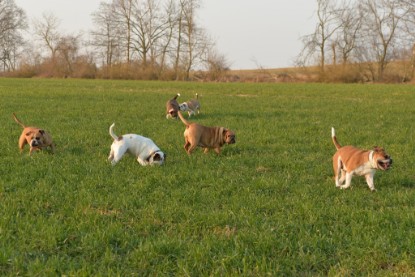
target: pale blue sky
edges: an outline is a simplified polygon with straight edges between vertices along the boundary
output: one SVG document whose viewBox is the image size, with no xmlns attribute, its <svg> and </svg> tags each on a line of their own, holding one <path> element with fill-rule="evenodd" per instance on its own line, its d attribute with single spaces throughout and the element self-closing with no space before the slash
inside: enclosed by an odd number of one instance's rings
<svg viewBox="0 0 415 277">
<path fill-rule="evenodd" d="M 293 66 L 293 61 L 302 48 L 300 37 L 313 31 L 316 21 L 314 17 L 317 1 L 310 0 L 203 0 L 202 7 L 199 11 L 197 19 L 215 41 L 219 52 L 225 55 L 232 69 L 278 68 Z M 61 20 L 60 26 L 62 31 L 67 32 L 89 31 L 92 27 L 91 14 L 97 10 L 102 0 L 15 0 L 16 4 L 25 10 L 30 20 L 34 18 L 41 18 L 42 13 L 47 12 L 52 13 Z"/>
</svg>

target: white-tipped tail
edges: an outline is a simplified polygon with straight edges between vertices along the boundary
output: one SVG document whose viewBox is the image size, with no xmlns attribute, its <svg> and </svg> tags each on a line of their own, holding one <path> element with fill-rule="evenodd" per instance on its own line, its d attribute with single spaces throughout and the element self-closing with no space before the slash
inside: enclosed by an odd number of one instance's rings
<svg viewBox="0 0 415 277">
<path fill-rule="evenodd" d="M 111 137 L 115 140 L 118 140 L 118 138 L 116 134 L 114 133 L 113 129 L 115 125 L 115 123 L 114 123 L 110 126 L 109 131 L 109 133 Z"/>
<path fill-rule="evenodd" d="M 335 146 L 337 150 L 341 148 L 341 145 L 338 143 L 337 138 L 335 134 L 335 130 L 332 126 L 332 139 L 333 143 Z"/>
</svg>

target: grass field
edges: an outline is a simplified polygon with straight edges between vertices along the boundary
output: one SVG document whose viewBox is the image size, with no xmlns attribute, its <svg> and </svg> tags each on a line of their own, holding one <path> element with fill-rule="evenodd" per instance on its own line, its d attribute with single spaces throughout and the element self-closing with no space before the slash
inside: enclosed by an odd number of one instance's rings
<svg viewBox="0 0 415 277">
<path fill-rule="evenodd" d="M 414 149 L 415 87 L 407 85 L 262 84 L 242 84 L 71 80 L 0 79 L 0 86 L 0 150 L 0 275 L 18 276 L 143 276 L 148 275 L 209 276 L 244 276 L 369 275 L 383 276 L 398 275 L 415 275 L 415 194 Z M 330 161 L 335 149 L 330 138 L 332 125 L 341 144 L 351 144 L 368 149 L 376 145 L 384 146 L 394 160 L 393 168 L 387 172 L 378 172 L 375 177 L 376 193 L 371 193 L 363 178 L 353 178 L 351 190 L 336 190 Z M 202 105 L 201 114 L 192 120 L 208 126 L 224 126 L 236 131 L 237 144 L 223 147 L 220 157 L 213 152 L 204 155 L 200 149 L 188 157 L 183 148 L 183 124 L 179 121 L 165 119 L 165 102 L 179 91 L 181 95 L 178 102 L 190 99 L 197 91 Z M 116 134 L 136 133 L 152 138 L 167 155 L 166 164 L 160 167 L 142 167 L 132 157 L 126 156 L 113 168 L 107 160 L 111 142 L 107 129 L 114 121 Z M 27 125 L 41 126 L 51 133 L 57 145 L 56 155 L 41 151 L 29 157 L 27 147 L 21 155 L 16 144 L 22 128 L 11 119 L 13 111 Z"/>
</svg>

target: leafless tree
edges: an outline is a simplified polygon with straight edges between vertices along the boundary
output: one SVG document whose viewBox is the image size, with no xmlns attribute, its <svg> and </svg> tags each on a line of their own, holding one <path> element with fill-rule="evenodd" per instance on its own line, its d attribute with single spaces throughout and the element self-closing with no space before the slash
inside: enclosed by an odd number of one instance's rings
<svg viewBox="0 0 415 277">
<path fill-rule="evenodd" d="M 134 4 L 135 0 L 113 0 L 113 17 L 118 30 L 121 31 L 120 38 L 122 39 L 120 43 L 124 49 L 127 64 L 131 64 L 133 43 L 132 44 L 133 26 L 133 14 Z"/>
<path fill-rule="evenodd" d="M 56 48 L 57 50 L 57 57 L 60 64 L 59 69 L 64 76 L 71 76 L 73 73 L 73 65 L 78 57 L 78 53 L 80 41 L 80 35 L 76 36 L 72 35 L 68 35 L 66 36 L 62 36 L 59 41 Z"/>
<path fill-rule="evenodd" d="M 205 62 L 207 66 L 207 71 L 210 76 L 210 79 L 215 80 L 221 79 L 226 72 L 230 70 L 229 62 L 228 61 L 225 55 L 219 53 L 213 49 L 211 49 L 207 54 L 206 60 Z"/>
<path fill-rule="evenodd" d="M 325 70 L 326 58 L 326 49 L 329 45 L 329 42 L 335 32 L 341 27 L 341 23 L 339 20 L 340 17 L 339 12 L 342 12 L 342 10 L 338 9 L 335 4 L 337 4 L 332 0 L 317 0 L 317 19 L 318 21 L 314 33 L 304 36 L 302 39 L 304 45 L 302 51 L 296 61 L 300 64 L 307 64 L 309 60 L 317 55 L 319 62 L 320 70 L 323 74 Z"/>
<path fill-rule="evenodd" d="M 343 67 L 349 62 L 350 57 L 353 53 L 357 46 L 358 38 L 362 35 L 361 31 L 364 15 L 357 4 L 348 1 L 343 3 L 341 8 L 342 12 L 339 15 L 340 26 L 336 34 L 335 45 L 340 51 L 341 58 Z"/>
<path fill-rule="evenodd" d="M 212 44 L 202 28 L 198 27 L 195 21 L 195 14 L 198 7 L 199 9 L 199 0 L 180 0 L 181 12 L 181 34 L 179 34 L 180 38 L 181 46 L 181 53 L 186 54 L 181 57 L 181 61 L 184 69 L 185 79 L 189 79 L 190 74 L 190 70 L 195 66 L 197 66 L 197 62 L 200 62 L 207 53 Z"/>
<path fill-rule="evenodd" d="M 54 14 L 48 13 L 44 13 L 41 19 L 34 19 L 34 31 L 38 41 L 46 47 L 50 54 L 52 61 L 55 61 L 56 53 L 58 49 L 58 44 L 61 38 L 61 34 L 59 32 L 59 28 L 60 22 L 58 18 Z"/>
<path fill-rule="evenodd" d="M 95 28 L 91 32 L 92 39 L 91 44 L 95 49 L 98 53 L 99 56 L 103 58 L 103 64 L 108 67 L 111 67 L 114 61 L 115 57 L 119 56 L 119 32 L 120 34 L 119 27 L 113 17 L 113 5 L 106 3 L 101 3 L 97 12 L 93 13 L 92 16 Z"/>
<path fill-rule="evenodd" d="M 158 45 L 160 54 L 159 57 L 159 62 L 158 60 L 159 65 L 158 76 L 160 77 L 164 70 L 167 65 L 167 60 L 171 53 L 173 48 L 172 44 L 178 24 L 178 16 L 177 9 L 178 11 L 178 6 L 174 0 L 169 0 L 166 4 L 164 8 L 164 13 L 166 20 L 166 26 L 164 29 L 164 33 L 162 37 L 161 36 L 161 41 Z"/>
<path fill-rule="evenodd" d="M 133 13 L 133 24 L 132 28 L 134 36 L 133 38 L 135 51 L 138 53 L 140 61 L 145 69 L 148 63 L 149 57 L 154 66 L 157 57 L 160 53 L 158 51 L 158 44 L 163 36 L 165 31 L 169 25 L 169 18 L 162 14 L 161 5 L 157 0 L 143 0 L 141 1 L 136 1 Z"/>
<path fill-rule="evenodd" d="M 381 81 L 383 80 L 384 72 L 389 62 L 393 60 L 396 48 L 402 41 L 405 19 L 409 11 L 401 4 L 404 2 L 397 0 L 365 0 L 362 4 L 361 8 L 365 14 L 363 24 L 364 40 L 365 46 L 370 48 L 364 51 L 368 56 L 369 61 L 376 61 L 377 65 L 377 80 Z"/>
<path fill-rule="evenodd" d="M 24 11 L 20 8 L 16 6 L 15 2 L 11 0 L 0 0 L 0 60 L 2 64 L 2 70 L 14 70 L 16 65 L 16 59 L 23 44 L 23 38 L 21 32 L 27 28 L 26 16 Z"/>
</svg>

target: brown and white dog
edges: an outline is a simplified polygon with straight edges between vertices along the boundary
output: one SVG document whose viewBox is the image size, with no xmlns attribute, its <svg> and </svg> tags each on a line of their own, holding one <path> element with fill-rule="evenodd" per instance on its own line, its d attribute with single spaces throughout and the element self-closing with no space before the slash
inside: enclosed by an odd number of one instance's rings
<svg viewBox="0 0 415 277">
<path fill-rule="evenodd" d="M 342 147 L 338 142 L 336 137 L 334 128 L 332 128 L 332 140 L 337 150 L 333 157 L 333 166 L 335 177 L 336 187 L 343 189 L 350 187 L 351 181 L 353 175 L 363 176 L 364 174 L 367 183 L 371 191 L 375 191 L 374 182 L 374 175 L 377 169 L 384 171 L 390 169 L 392 162 L 391 157 L 386 153 L 384 149 L 376 146 L 373 150 L 364 150 L 351 146 L 346 146 Z M 344 180 L 345 184 L 343 185 Z"/>
<path fill-rule="evenodd" d="M 184 131 L 185 143 L 184 148 L 189 155 L 191 154 L 194 149 L 198 146 L 204 148 L 204 153 L 208 153 L 209 149 L 213 149 L 218 154 L 220 154 L 221 148 L 224 144 L 234 144 L 236 141 L 234 132 L 223 127 L 208 127 L 195 123 L 191 123 L 186 120 L 180 112 L 177 113 L 183 123 L 186 125 L 186 130 Z"/>
<path fill-rule="evenodd" d="M 199 114 L 200 112 L 200 103 L 198 99 L 198 95 L 196 92 L 196 98 L 180 104 L 179 103 L 180 111 L 187 112 L 188 112 L 189 117 L 192 115 Z"/>
<path fill-rule="evenodd" d="M 177 93 L 176 96 L 171 99 L 167 101 L 166 106 L 166 118 L 172 118 L 177 119 L 177 114 L 180 108 L 178 103 L 177 100 L 177 99 L 180 95 L 180 93 Z"/>
<path fill-rule="evenodd" d="M 126 134 L 122 136 L 117 136 L 113 131 L 115 124 L 113 123 L 109 129 L 109 133 L 113 140 L 113 141 L 108 159 L 114 166 L 124 155 L 126 153 L 133 155 L 142 166 L 153 165 L 161 165 L 164 163 L 166 156 L 154 142 L 149 138 L 145 137 L 135 134 Z"/>
<path fill-rule="evenodd" d="M 55 150 L 55 145 L 49 133 L 42 129 L 35 127 L 30 127 L 25 125 L 18 119 L 13 112 L 13 118 L 19 125 L 23 127 L 23 130 L 18 141 L 20 152 L 22 152 L 25 145 L 28 144 L 30 147 L 29 154 L 31 155 L 33 151 L 41 150 L 50 147 L 53 154 Z"/>
</svg>

